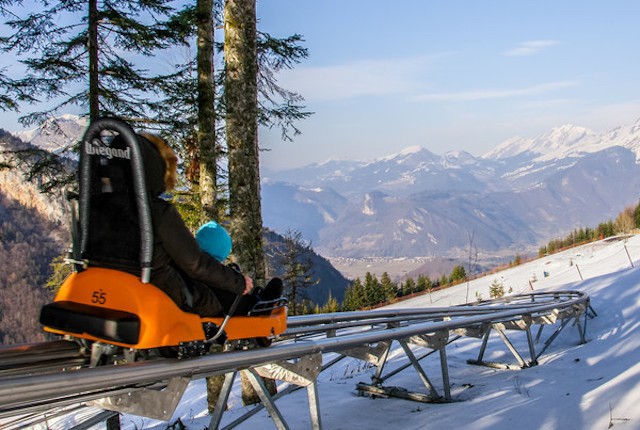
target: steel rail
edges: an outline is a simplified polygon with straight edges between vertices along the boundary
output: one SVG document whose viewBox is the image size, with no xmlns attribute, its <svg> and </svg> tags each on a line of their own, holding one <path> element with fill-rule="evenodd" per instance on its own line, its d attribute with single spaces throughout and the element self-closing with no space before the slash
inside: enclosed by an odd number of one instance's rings
<svg viewBox="0 0 640 430">
<path fill-rule="evenodd" d="M 26 344 L 5 346 L 0 348 L 0 378 L 11 375 L 54 371 L 61 370 L 75 366 L 81 366 L 88 363 L 89 351 L 82 351 L 78 343 L 73 341 L 58 340 L 60 341 L 43 342 L 32 344 Z"/>
<path fill-rule="evenodd" d="M 489 313 L 526 307 L 530 307 L 533 303 L 542 304 L 541 299 L 557 303 L 579 297 L 579 293 L 572 291 L 560 291 L 552 293 L 543 292 L 539 293 L 528 293 L 511 296 L 507 298 L 488 300 L 478 304 L 469 304 L 447 307 L 411 308 L 375 310 L 308 315 L 289 317 L 287 330 L 280 336 L 284 338 L 291 337 L 302 337 L 321 332 L 372 325 L 406 322 L 411 323 L 428 320 L 436 320 L 444 318 L 452 318 Z"/>
<path fill-rule="evenodd" d="M 452 311 L 451 319 L 440 321 L 428 321 L 401 327 L 375 331 L 369 331 L 337 337 L 275 344 L 268 348 L 243 351 L 236 351 L 183 360 L 170 359 L 73 370 L 48 374 L 13 376 L 0 379 L 0 415 L 6 415 L 34 404 L 59 404 L 69 400 L 80 401 L 123 389 L 135 390 L 154 383 L 176 377 L 184 377 L 196 379 L 300 357 L 318 353 L 338 352 L 359 346 L 391 340 L 396 340 L 446 330 L 452 330 L 499 321 L 526 315 L 539 314 L 549 311 L 589 305 L 589 297 L 585 293 L 573 292 L 553 293 L 559 298 L 566 294 L 565 300 L 537 303 L 533 301 L 527 306 L 517 306 L 513 309 L 498 308 L 490 312 L 479 308 L 477 314 L 455 315 L 455 308 L 447 308 Z M 391 311 L 373 311 L 376 316 L 402 314 L 409 316 L 417 310 L 407 311 L 400 309 Z M 317 317 L 316 321 L 338 319 L 343 317 L 333 315 Z M 291 318 L 295 323 L 303 321 L 307 323 L 315 318 Z M 438 308 L 439 313 L 445 308 Z M 373 314 L 366 313 L 367 318 Z"/>
<path fill-rule="evenodd" d="M 293 328 L 304 326 L 343 322 L 364 321 L 377 318 L 412 317 L 427 316 L 441 313 L 451 315 L 471 315 L 481 313 L 493 312 L 497 310 L 505 310 L 523 306 L 527 307 L 532 304 L 539 303 L 542 298 L 556 303 L 583 297 L 584 293 L 573 291 L 558 291 L 556 292 L 535 292 L 515 295 L 499 299 L 486 300 L 480 303 L 465 304 L 447 307 L 407 308 L 397 308 L 322 314 L 316 314 L 288 317 L 287 326 Z"/>
<path fill-rule="evenodd" d="M 345 332 L 350 328 L 358 328 L 369 326 L 369 330 L 384 329 L 389 324 L 412 324 L 427 320 L 437 320 L 513 309 L 517 306 L 530 306 L 533 299 L 537 303 L 541 303 L 541 298 L 550 297 L 556 302 L 577 297 L 575 292 L 564 291 L 552 293 L 530 293 L 484 302 L 478 304 L 431 308 L 409 308 L 385 310 L 377 310 L 288 317 L 288 329 L 279 339 L 299 339 L 325 332 L 333 331 L 333 335 L 339 335 L 339 330 Z M 60 340 L 31 344 L 0 346 L 0 378 L 12 375 L 51 371 L 77 366 L 88 365 L 89 351 L 82 351 L 77 341 Z"/>
</svg>

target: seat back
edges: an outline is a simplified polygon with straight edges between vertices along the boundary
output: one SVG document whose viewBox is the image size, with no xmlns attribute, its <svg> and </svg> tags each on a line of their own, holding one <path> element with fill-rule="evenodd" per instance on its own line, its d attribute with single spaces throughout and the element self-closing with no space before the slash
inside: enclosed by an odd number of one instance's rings
<svg viewBox="0 0 640 430">
<path fill-rule="evenodd" d="M 73 240 L 78 242 L 74 248 L 81 254 L 73 257 L 77 261 L 86 261 L 91 266 L 105 267 L 140 274 L 142 282 L 149 282 L 153 245 L 153 236 L 148 196 L 146 190 L 143 157 L 146 142 L 139 140 L 132 128 L 125 122 L 112 118 L 101 118 L 92 122 L 83 138 L 80 156 L 79 179 L 79 205 L 78 236 Z"/>
</svg>

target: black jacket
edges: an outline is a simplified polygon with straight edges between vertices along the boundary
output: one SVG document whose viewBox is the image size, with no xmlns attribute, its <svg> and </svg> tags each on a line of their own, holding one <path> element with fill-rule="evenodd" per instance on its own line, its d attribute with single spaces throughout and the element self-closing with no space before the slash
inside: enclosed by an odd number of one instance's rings
<svg viewBox="0 0 640 430">
<path fill-rule="evenodd" d="M 233 269 L 222 264 L 201 250 L 194 237 L 188 229 L 174 206 L 156 196 L 151 202 L 151 210 L 154 238 L 154 251 L 152 265 L 151 282 L 166 293 L 183 309 L 194 312 L 202 316 L 217 316 L 225 310 L 215 292 L 222 290 L 236 295 L 242 293 L 245 287 L 245 281 L 243 275 Z"/>
<path fill-rule="evenodd" d="M 165 190 L 165 182 L 166 164 L 160 153 L 152 143 L 143 137 L 140 137 L 145 171 L 145 180 L 150 203 L 154 237 L 154 243 L 151 278 L 151 282 L 172 298 L 182 309 L 196 313 L 202 316 L 217 316 L 230 307 L 230 303 L 237 294 L 242 294 L 245 287 L 245 277 L 235 270 L 222 264 L 201 250 L 194 237 L 186 226 L 177 210 L 173 205 L 159 197 Z"/>
</svg>

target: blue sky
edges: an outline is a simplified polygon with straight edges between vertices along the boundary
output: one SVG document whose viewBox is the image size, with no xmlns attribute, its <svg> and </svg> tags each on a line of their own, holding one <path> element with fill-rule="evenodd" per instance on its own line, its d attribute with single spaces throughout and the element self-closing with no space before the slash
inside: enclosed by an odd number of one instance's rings
<svg viewBox="0 0 640 430">
<path fill-rule="evenodd" d="M 301 33 L 310 56 L 295 68 L 279 75 L 280 85 L 304 95 L 306 108 L 316 114 L 298 124 L 303 134 L 290 142 L 283 142 L 278 130 L 260 130 L 261 147 L 269 150 L 262 154 L 262 166 L 273 169 L 296 167 L 333 158 L 367 160 L 398 152 L 407 147 L 420 145 L 439 155 L 451 150 L 465 150 L 478 157 L 512 136 L 534 137 L 554 127 L 566 124 L 582 125 L 600 133 L 616 126 L 631 124 L 640 118 L 640 60 L 637 53 L 640 40 L 640 0 L 421 0 L 257 0 L 259 28 L 278 37 Z M 3 112 L 0 126 L 16 131 L 15 115 Z"/>
<path fill-rule="evenodd" d="M 258 0 L 259 29 L 280 37 L 298 33 L 304 36 L 310 57 L 293 70 L 279 74 L 280 85 L 303 94 L 307 109 L 316 113 L 299 125 L 303 133 L 292 142 L 281 142 L 279 131 L 261 130 L 260 145 L 271 150 L 263 154 L 262 165 L 271 168 L 294 167 L 331 158 L 367 160 L 397 152 L 409 146 L 420 145 L 438 154 L 453 150 L 464 150 L 480 156 L 514 135 L 532 137 L 563 124 L 581 125 L 602 132 L 619 125 L 631 124 L 640 118 L 640 60 L 637 53 L 640 36 L 640 2 L 634 0 L 600 1 L 578 0 L 495 1 L 427 0 L 401 0 L 396 2 L 372 0 Z"/>
</svg>

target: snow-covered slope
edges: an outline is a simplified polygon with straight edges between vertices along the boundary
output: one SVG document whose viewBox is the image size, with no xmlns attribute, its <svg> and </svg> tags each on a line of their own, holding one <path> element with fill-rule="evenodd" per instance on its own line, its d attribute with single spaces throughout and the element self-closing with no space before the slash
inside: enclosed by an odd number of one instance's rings
<svg viewBox="0 0 640 430">
<path fill-rule="evenodd" d="M 637 267 L 640 262 L 640 235 L 625 242 L 621 240 L 600 241 L 537 260 L 470 282 L 468 293 L 473 301 L 476 292 L 487 299 L 491 282 L 497 279 L 516 293 L 529 291 L 532 284 L 536 291 L 579 290 L 589 294 L 597 317 L 588 321 L 587 344 L 579 345 L 579 337 L 575 327 L 568 326 L 541 357 L 539 366 L 521 370 L 501 370 L 467 365 L 466 360 L 477 358 L 480 339 L 461 339 L 449 345 L 447 351 L 454 403 L 444 404 L 424 404 L 398 399 L 373 399 L 356 396 L 356 382 L 369 382 L 374 370 L 358 361 L 348 359 L 319 376 L 319 390 L 323 426 L 327 429 L 363 430 L 389 428 L 406 430 L 463 428 L 475 430 L 604 429 L 611 428 L 623 430 L 640 428 L 640 329 L 640 268 L 632 268 L 627 252 Z M 179 419 L 187 428 L 205 428 L 208 424 L 204 381 L 195 381 L 189 388 L 170 425 Z M 292 429 L 310 429 L 306 390 L 301 390 L 276 402 Z M 467 293 L 465 284 L 394 305 L 400 307 L 447 306 L 463 302 Z M 386 385 L 400 386 L 412 391 L 425 391 L 418 377 L 412 370 L 405 370 L 387 381 Z M 122 420 L 123 429 L 167 429 L 167 423 L 125 415 Z M 513 358 L 496 335 L 488 344 L 487 359 L 510 362 Z M 237 428 L 242 429 L 275 428 L 268 414 L 262 411 Z M 438 357 L 434 355 L 420 362 L 436 387 L 441 387 Z M 223 425 L 252 407 L 240 407 L 239 393 L 235 392 L 230 400 L 232 409 L 224 414 Z M 524 333 L 507 332 L 510 339 L 520 351 L 527 351 Z M 394 353 L 388 370 L 407 362 L 402 354 Z M 49 420 L 49 429 L 64 428 L 64 423 L 55 423 Z M 541 339 L 546 339 L 553 331 L 548 326 Z"/>
</svg>

